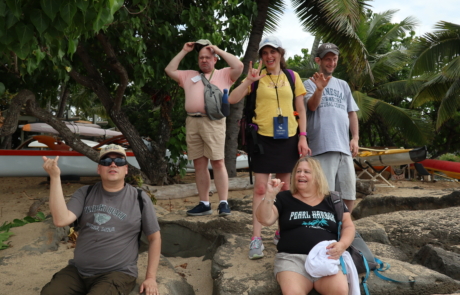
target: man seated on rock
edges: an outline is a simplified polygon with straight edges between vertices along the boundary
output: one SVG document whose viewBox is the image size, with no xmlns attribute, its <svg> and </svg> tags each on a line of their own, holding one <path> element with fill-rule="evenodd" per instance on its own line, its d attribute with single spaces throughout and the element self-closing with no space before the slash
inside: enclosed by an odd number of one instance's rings
<svg viewBox="0 0 460 295">
<path fill-rule="evenodd" d="M 102 181 L 92 186 L 88 194 L 89 186 L 84 186 L 77 190 L 66 205 L 61 185 L 58 157 L 50 159 L 43 157 L 44 163 L 43 167 L 50 176 L 50 196 L 49 203 L 54 224 L 60 228 L 69 225 L 78 219 L 80 227 L 73 259 L 70 260 L 68 266 L 56 273 L 50 282 L 43 287 L 41 294 L 129 294 L 135 286 L 138 273 L 137 265 L 140 231 L 144 232 L 149 241 L 148 262 L 146 277 L 140 287 L 140 291 L 150 295 L 159 294 L 156 278 L 161 249 L 161 241 L 160 230 L 153 205 L 149 197 L 143 191 L 140 197 L 137 189 L 126 183 L 124 179 L 128 171 L 126 153 L 121 146 L 111 144 L 101 149 L 97 169 Z M 138 202 L 142 200 L 143 206 Z"/>
</svg>

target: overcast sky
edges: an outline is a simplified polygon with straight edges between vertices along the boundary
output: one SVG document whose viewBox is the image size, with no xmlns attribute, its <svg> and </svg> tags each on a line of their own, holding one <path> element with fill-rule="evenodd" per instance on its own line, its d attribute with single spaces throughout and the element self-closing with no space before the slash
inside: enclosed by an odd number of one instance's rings
<svg viewBox="0 0 460 295">
<path fill-rule="evenodd" d="M 456 24 L 460 24 L 460 1 L 456 0 L 437 0 L 433 1 L 423 0 L 375 0 L 369 3 L 373 12 L 380 13 L 389 10 L 398 9 L 399 11 L 393 17 L 392 22 L 399 22 L 409 16 L 417 17 L 419 24 L 415 31 L 417 35 L 423 35 L 424 33 L 434 31 L 434 25 L 441 20 L 451 22 Z M 282 19 L 278 30 L 275 34 L 281 41 L 284 47 L 287 51 L 287 57 L 291 57 L 295 55 L 301 55 L 301 49 L 306 48 L 311 49 L 314 39 L 310 34 L 305 32 L 300 28 L 300 24 L 293 12 L 292 7 L 289 5 Z M 285 1 L 290 4 L 290 0 Z"/>
</svg>

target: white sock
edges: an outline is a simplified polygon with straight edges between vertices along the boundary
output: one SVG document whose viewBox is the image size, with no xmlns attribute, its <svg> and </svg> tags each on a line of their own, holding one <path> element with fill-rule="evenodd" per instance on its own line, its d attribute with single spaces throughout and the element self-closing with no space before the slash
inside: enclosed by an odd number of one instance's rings
<svg viewBox="0 0 460 295">
<path fill-rule="evenodd" d="M 209 207 L 210 203 L 209 201 L 199 201 L 202 203 L 206 205 L 207 207 L 208 205 Z"/>
<path fill-rule="evenodd" d="M 224 203 L 228 204 L 227 200 L 221 200 L 220 203 Z"/>
</svg>

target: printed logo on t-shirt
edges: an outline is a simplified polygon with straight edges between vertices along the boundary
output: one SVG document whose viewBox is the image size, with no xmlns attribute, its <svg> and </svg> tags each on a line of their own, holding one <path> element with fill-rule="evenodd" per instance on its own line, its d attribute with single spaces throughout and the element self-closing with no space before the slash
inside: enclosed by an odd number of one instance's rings
<svg viewBox="0 0 460 295">
<path fill-rule="evenodd" d="M 95 213 L 94 216 L 94 222 L 100 225 L 105 224 L 107 222 L 111 219 L 111 216 L 106 214 L 99 213 Z"/>
<path fill-rule="evenodd" d="M 304 219 L 301 225 L 311 228 L 321 229 L 325 230 L 329 225 L 328 220 L 331 221 L 336 222 L 334 214 L 329 212 L 319 211 L 295 211 L 291 213 L 289 220 L 295 220 Z"/>
<path fill-rule="evenodd" d="M 94 224 L 87 221 L 86 226 L 93 230 L 103 232 L 115 232 L 115 227 L 106 227 L 101 225 L 108 223 L 107 222 L 112 219 L 112 215 L 120 220 L 124 220 L 127 216 L 127 214 L 113 207 L 102 204 L 97 205 L 88 206 L 84 208 L 84 214 L 89 214 L 94 213 Z M 103 211 L 105 213 L 99 213 Z"/>
<path fill-rule="evenodd" d="M 320 107 L 333 107 L 338 108 L 344 110 L 346 110 L 346 106 L 344 102 L 343 92 L 340 91 L 336 89 L 326 87 L 324 90 L 320 105 Z"/>
</svg>

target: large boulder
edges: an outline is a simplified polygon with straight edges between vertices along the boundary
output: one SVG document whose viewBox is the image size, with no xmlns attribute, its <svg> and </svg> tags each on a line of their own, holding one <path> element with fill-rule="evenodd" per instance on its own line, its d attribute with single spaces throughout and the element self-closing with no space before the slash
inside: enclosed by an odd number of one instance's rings
<svg viewBox="0 0 460 295">
<path fill-rule="evenodd" d="M 437 196 L 428 195 L 421 197 L 408 197 L 384 196 L 379 194 L 366 196 L 353 210 L 352 215 L 355 219 L 363 218 L 368 216 L 407 210 L 429 210 L 460 206 L 460 191 L 455 191 L 447 195 L 441 197 Z"/>
<path fill-rule="evenodd" d="M 451 252 L 438 247 L 434 247 L 433 245 L 425 245 L 416 253 L 413 262 L 417 263 L 435 271 L 442 273 L 456 280 L 460 280 L 460 254 Z"/>
</svg>

